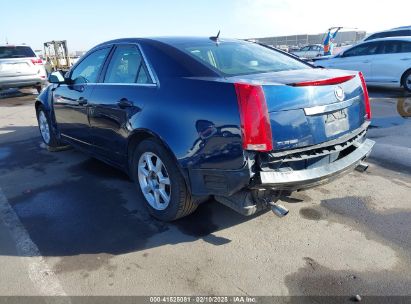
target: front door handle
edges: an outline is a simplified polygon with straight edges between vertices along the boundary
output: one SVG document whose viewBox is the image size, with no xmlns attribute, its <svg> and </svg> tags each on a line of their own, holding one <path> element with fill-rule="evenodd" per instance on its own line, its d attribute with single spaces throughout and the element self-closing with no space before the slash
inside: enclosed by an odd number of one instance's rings
<svg viewBox="0 0 411 304">
<path fill-rule="evenodd" d="M 77 101 L 79 105 L 83 105 L 81 106 L 87 105 L 88 101 L 88 100 L 83 97 L 80 97 Z"/>
<path fill-rule="evenodd" d="M 411 58 L 401 58 L 400 60 L 404 61 L 411 60 Z"/>
<path fill-rule="evenodd" d="M 117 105 L 122 109 L 129 108 L 135 106 L 132 104 L 134 103 L 130 101 L 126 98 L 124 98 L 120 99 L 117 103 Z"/>
<path fill-rule="evenodd" d="M 365 61 L 362 62 L 364 63 L 370 63 L 370 61 L 369 60 L 365 60 Z"/>
</svg>

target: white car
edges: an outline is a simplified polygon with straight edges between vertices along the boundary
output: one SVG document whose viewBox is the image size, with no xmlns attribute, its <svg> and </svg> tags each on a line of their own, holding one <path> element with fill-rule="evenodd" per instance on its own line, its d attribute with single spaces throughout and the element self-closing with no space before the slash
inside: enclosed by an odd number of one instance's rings
<svg viewBox="0 0 411 304">
<path fill-rule="evenodd" d="M 309 59 L 314 58 L 320 56 L 322 56 L 324 52 L 324 49 L 322 45 L 316 44 L 314 45 L 308 45 L 303 47 L 297 51 L 292 51 L 291 53 L 301 58 L 305 58 Z"/>
<path fill-rule="evenodd" d="M 46 82 L 47 75 L 42 61 L 28 45 L 4 45 L 0 47 L 0 89 L 34 87 L 35 87 L 39 93 Z"/>
<path fill-rule="evenodd" d="M 407 91 L 411 92 L 411 37 L 392 37 L 388 38 L 375 39 L 358 44 L 346 50 L 335 56 L 324 58 L 313 59 L 315 65 L 320 67 L 347 70 L 357 70 L 362 72 L 368 85 L 376 86 L 397 87 L 404 87 Z"/>
</svg>

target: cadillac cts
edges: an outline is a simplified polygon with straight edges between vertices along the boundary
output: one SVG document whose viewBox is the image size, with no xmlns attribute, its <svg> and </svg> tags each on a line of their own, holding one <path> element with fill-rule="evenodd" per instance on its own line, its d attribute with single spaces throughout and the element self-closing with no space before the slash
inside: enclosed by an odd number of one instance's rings
<svg viewBox="0 0 411 304">
<path fill-rule="evenodd" d="M 54 73 L 49 77 L 50 84 L 39 96 L 35 104 L 41 136 L 46 144 L 52 148 L 69 144 L 127 172 L 137 185 L 139 199 L 144 201 L 152 215 L 160 220 L 171 221 L 190 214 L 203 201 L 211 197 L 245 215 L 251 215 L 273 204 L 280 195 L 289 195 L 291 191 L 312 187 L 358 167 L 365 168 L 363 161 L 369 154 L 375 142 L 365 138 L 371 115 L 368 93 L 361 73 L 315 68 L 283 52 L 250 42 L 213 37 L 209 38 L 166 38 L 120 39 L 103 43 L 93 48 L 65 75 Z"/>
</svg>

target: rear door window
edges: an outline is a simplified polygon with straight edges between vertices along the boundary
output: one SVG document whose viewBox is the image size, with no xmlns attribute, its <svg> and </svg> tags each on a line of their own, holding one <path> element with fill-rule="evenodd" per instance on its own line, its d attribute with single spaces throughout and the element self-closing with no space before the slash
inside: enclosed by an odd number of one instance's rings
<svg viewBox="0 0 411 304">
<path fill-rule="evenodd" d="M 128 83 L 147 84 L 152 83 L 150 78 L 142 56 L 137 47 L 133 45 L 122 45 L 117 47 L 113 55 L 107 70 L 104 81 L 106 83 Z"/>
<path fill-rule="evenodd" d="M 411 42 L 399 41 L 383 41 L 385 42 L 381 42 L 381 48 L 380 48 L 378 53 L 381 54 L 391 54 L 400 53 L 411 52 Z"/>
<path fill-rule="evenodd" d="M 405 42 L 401 42 L 401 53 L 411 53 L 411 42 L 407 42 L 403 41 Z"/>
<path fill-rule="evenodd" d="M 0 47 L 0 59 L 18 58 L 35 57 L 36 57 L 35 53 L 33 51 L 30 47 L 26 46 L 4 46 Z"/>
</svg>

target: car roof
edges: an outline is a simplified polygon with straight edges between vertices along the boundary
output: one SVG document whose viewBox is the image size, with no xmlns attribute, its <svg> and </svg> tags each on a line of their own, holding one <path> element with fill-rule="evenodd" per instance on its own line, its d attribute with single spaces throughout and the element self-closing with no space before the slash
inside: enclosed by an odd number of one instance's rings
<svg viewBox="0 0 411 304">
<path fill-rule="evenodd" d="M 375 34 L 390 32 L 392 32 L 404 30 L 409 30 L 407 29 L 411 30 L 411 26 L 401 26 L 403 27 L 399 27 L 386 30 L 382 31 L 375 32 L 369 35 L 371 36 Z"/>
<path fill-rule="evenodd" d="M 188 37 L 182 36 L 166 36 L 162 37 L 158 37 L 130 38 L 123 38 L 107 41 L 100 44 L 95 47 L 113 44 L 134 42 L 135 43 L 154 42 L 158 42 L 170 45 L 179 45 L 187 43 L 216 43 L 208 37 L 194 37 L 186 36 Z M 219 42 L 245 42 L 244 40 L 238 39 L 223 38 L 219 38 Z"/>
<path fill-rule="evenodd" d="M 407 29 L 411 29 L 411 26 L 402 26 L 400 27 L 392 28 L 391 30 L 387 30 L 387 31 L 402 30 Z"/>
<path fill-rule="evenodd" d="M 411 41 L 411 36 L 397 36 L 393 37 L 390 37 L 378 38 L 362 42 L 364 43 L 376 41 L 388 41 L 392 40 L 399 41 L 397 40 L 406 41 Z"/>
</svg>

